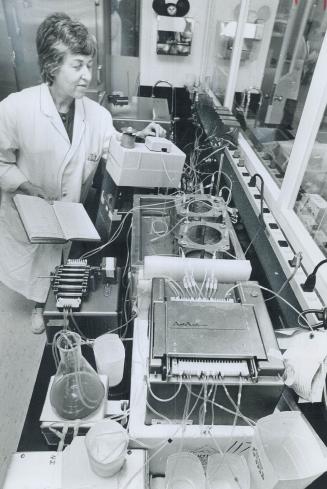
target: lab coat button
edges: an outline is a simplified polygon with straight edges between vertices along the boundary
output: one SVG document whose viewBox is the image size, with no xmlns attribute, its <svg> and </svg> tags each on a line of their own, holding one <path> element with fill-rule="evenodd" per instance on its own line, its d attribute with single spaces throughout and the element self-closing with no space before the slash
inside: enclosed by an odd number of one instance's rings
<svg viewBox="0 0 327 489">
<path fill-rule="evenodd" d="M 67 192 L 63 192 L 62 195 L 64 197 L 68 196 L 67 195 Z"/>
</svg>

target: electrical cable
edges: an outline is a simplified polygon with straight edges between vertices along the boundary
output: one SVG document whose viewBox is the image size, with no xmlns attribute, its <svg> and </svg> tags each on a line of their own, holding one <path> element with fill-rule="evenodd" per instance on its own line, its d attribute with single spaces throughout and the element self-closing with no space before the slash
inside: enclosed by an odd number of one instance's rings
<svg viewBox="0 0 327 489">
<path fill-rule="evenodd" d="M 300 316 L 303 314 L 285 299 L 277 293 L 270 289 L 262 286 L 258 284 L 254 284 L 261 289 L 271 293 L 278 297 L 281 300 L 285 303 Z M 238 287 L 242 287 L 242 283 L 238 283 L 229 288 L 225 294 L 224 298 L 226 298 L 230 292 L 234 289 Z M 306 321 L 309 328 L 313 333 L 313 329 L 310 324 Z"/>
<path fill-rule="evenodd" d="M 290 282 L 294 277 L 299 269 L 301 265 L 301 259 L 297 259 L 296 262 L 294 269 L 290 275 L 284 282 L 280 288 L 277 292 L 279 295 Z M 276 297 L 277 296 L 274 296 L 264 300 L 264 302 L 268 302 Z"/>
<path fill-rule="evenodd" d="M 298 323 L 301 328 L 313 330 L 313 329 L 317 329 L 323 327 L 325 328 L 323 329 L 327 329 L 326 318 L 326 313 L 327 309 L 326 307 L 322 309 L 307 309 L 301 312 L 298 317 Z M 319 321 L 315 324 L 311 325 L 311 327 L 308 327 L 308 322 L 305 317 L 309 314 L 323 314 L 323 320 Z M 306 324 L 301 322 L 301 319 L 304 319 L 306 322 Z"/>
<path fill-rule="evenodd" d="M 255 241 L 262 230 L 264 230 L 264 227 L 263 227 L 260 222 L 259 227 L 254 236 L 251 240 L 249 244 L 244 252 L 244 256 L 246 256 L 249 250 Z"/>
<path fill-rule="evenodd" d="M 161 158 L 163 165 L 165 173 L 170 183 L 175 187 L 176 185 L 175 183 L 170 176 L 167 169 L 165 160 L 162 154 L 161 153 Z"/>
</svg>

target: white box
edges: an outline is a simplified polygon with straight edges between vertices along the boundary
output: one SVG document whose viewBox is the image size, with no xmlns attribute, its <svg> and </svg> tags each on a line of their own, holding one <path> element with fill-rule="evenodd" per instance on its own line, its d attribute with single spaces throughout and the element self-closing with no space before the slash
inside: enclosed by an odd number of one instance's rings
<svg viewBox="0 0 327 489">
<path fill-rule="evenodd" d="M 172 143 L 170 152 L 154 152 L 149 150 L 144 143 L 136 143 L 134 148 L 130 149 L 122 147 L 116 138 L 112 138 L 110 145 L 106 168 L 116 185 L 121 186 L 144 187 L 163 187 L 178 188 L 180 181 L 185 159 L 185 154 Z"/>
<path fill-rule="evenodd" d="M 4 484 L 3 489 L 62 489 L 63 485 L 63 475 L 62 473 L 64 452 L 46 451 L 44 452 L 18 452 L 12 455 L 9 467 Z M 104 478 L 98 476 L 92 472 L 88 462 L 86 453 L 82 453 L 83 457 L 76 460 L 75 471 L 79 464 L 81 469 L 77 471 L 74 488 L 91 487 L 95 489 L 114 489 L 126 487 L 130 489 L 145 489 L 148 487 L 147 458 L 147 450 L 137 449 L 127 451 L 126 462 L 120 472 L 112 477 Z"/>
</svg>

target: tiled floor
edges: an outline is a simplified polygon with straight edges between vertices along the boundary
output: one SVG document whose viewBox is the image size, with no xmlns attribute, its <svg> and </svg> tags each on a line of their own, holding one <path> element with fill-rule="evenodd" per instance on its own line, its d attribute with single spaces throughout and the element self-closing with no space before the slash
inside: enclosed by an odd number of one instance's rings
<svg viewBox="0 0 327 489">
<path fill-rule="evenodd" d="M 30 316 L 34 303 L 13 292 L 0 283 L 0 488 L 6 472 L 7 464 L 11 454 L 16 451 L 22 429 L 29 404 L 46 339 L 45 334 L 37 335 L 32 334 L 30 328 Z"/>
</svg>

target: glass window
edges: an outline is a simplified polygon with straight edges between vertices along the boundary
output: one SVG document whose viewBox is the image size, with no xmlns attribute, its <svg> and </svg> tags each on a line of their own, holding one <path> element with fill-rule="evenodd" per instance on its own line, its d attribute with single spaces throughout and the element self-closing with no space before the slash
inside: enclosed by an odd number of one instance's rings
<svg viewBox="0 0 327 489">
<path fill-rule="evenodd" d="M 324 2 L 311 0 L 298 2 L 291 0 L 273 0 L 263 8 L 258 0 L 251 0 L 244 43 L 245 54 L 241 63 L 235 97 L 234 111 L 254 146 L 260 152 L 264 164 L 280 188 L 281 186 L 311 81 L 326 29 L 326 7 Z"/>
<path fill-rule="evenodd" d="M 320 126 L 302 182 L 295 204 L 294 209 L 296 213 L 322 252 L 327 256 L 327 161 L 327 109 L 326 109 Z"/>
<path fill-rule="evenodd" d="M 211 43 L 209 57 L 212 64 L 208 68 L 208 73 L 211 79 L 211 89 L 223 106 L 225 97 L 229 74 L 233 48 L 239 12 L 240 0 L 230 0 L 226 2 L 219 1 L 213 3 L 214 12 L 211 13 L 215 24 L 215 31 Z"/>
</svg>

